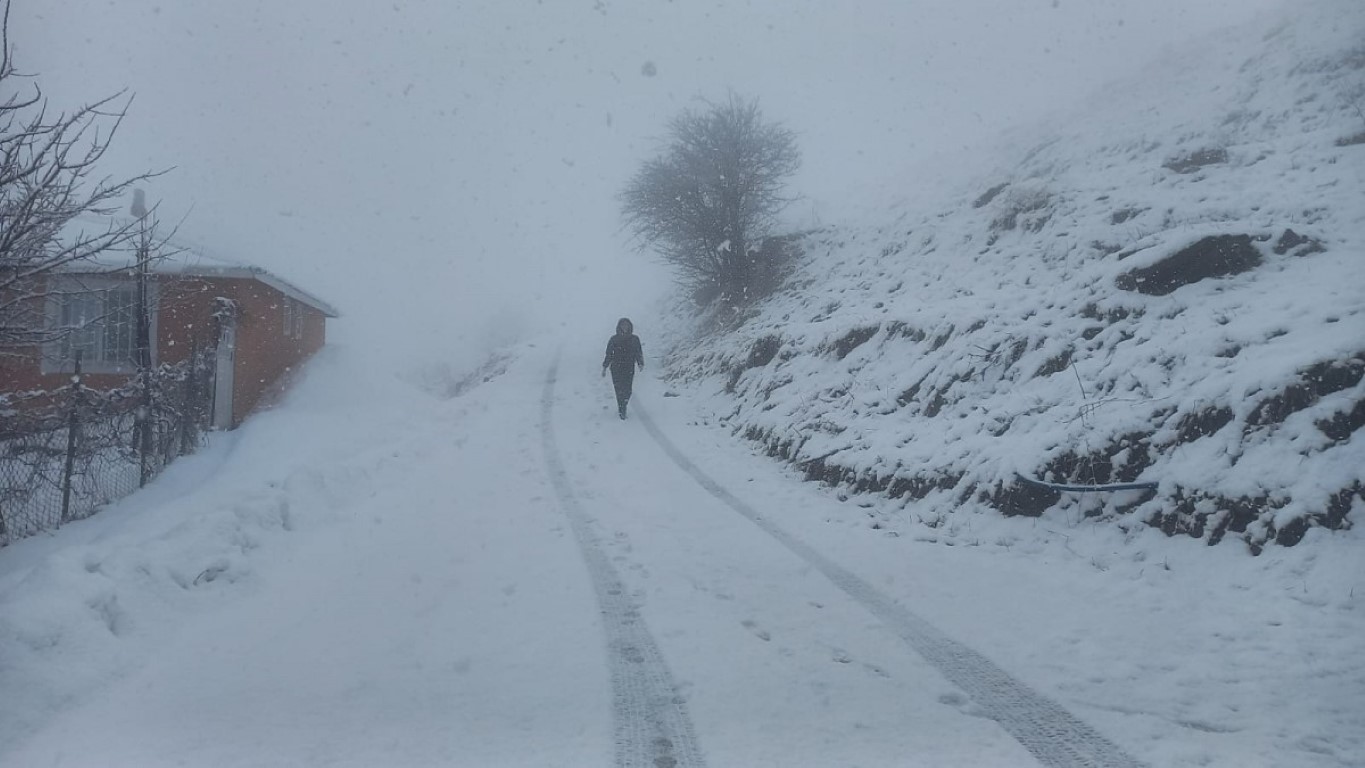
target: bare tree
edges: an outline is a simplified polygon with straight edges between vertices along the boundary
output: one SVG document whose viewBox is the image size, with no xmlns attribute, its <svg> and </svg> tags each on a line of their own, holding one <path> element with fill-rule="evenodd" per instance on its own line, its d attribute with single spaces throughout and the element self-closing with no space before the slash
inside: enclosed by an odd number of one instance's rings
<svg viewBox="0 0 1365 768">
<path fill-rule="evenodd" d="M 95 175 L 96 166 L 110 145 L 131 101 L 120 92 L 68 112 L 50 114 L 45 96 L 33 77 L 17 71 L 8 35 L 10 2 L 6 0 L 0 25 L 0 355 L 51 340 L 62 329 L 51 329 L 42 318 L 47 275 L 131 242 L 139 232 L 139 220 L 113 219 L 118 199 L 136 184 L 159 174 L 147 173 L 119 181 Z"/>
<path fill-rule="evenodd" d="M 708 103 L 705 110 L 686 110 L 669 122 L 669 134 L 661 155 L 644 163 L 621 195 L 627 226 L 643 247 L 652 247 L 677 270 L 679 282 L 703 302 L 717 299 L 734 308 L 756 297 L 756 262 L 778 213 L 791 201 L 783 192 L 786 181 L 801 165 L 793 132 L 779 125 L 763 121 L 757 100 L 745 100 L 732 93 L 723 104 Z"/>
</svg>

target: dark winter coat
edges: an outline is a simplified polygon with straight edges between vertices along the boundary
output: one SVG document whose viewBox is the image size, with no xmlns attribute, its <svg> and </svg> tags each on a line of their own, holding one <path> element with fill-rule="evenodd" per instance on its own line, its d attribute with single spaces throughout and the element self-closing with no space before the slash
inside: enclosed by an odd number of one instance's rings
<svg viewBox="0 0 1365 768">
<path fill-rule="evenodd" d="M 614 376 L 621 374 L 632 375 L 636 365 L 643 367 L 644 362 L 641 341 L 634 333 L 618 333 L 609 338 L 603 363 L 604 368 L 611 367 Z"/>
</svg>

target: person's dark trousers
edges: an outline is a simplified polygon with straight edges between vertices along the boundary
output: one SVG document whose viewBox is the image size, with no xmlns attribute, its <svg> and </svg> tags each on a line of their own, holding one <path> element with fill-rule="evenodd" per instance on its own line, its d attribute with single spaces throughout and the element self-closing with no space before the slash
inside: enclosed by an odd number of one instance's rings
<svg viewBox="0 0 1365 768">
<path fill-rule="evenodd" d="M 634 370 L 633 366 L 626 366 L 618 367 L 613 364 L 611 372 L 619 410 L 620 419 L 626 418 L 626 408 L 632 393 Z"/>
</svg>

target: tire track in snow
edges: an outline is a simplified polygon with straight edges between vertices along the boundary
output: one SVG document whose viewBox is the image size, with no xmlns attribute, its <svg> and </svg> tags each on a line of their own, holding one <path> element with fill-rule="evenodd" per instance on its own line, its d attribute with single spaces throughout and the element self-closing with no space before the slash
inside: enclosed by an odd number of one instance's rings
<svg viewBox="0 0 1365 768">
<path fill-rule="evenodd" d="M 984 656 L 952 638 L 852 573 L 777 526 L 700 470 L 666 436 L 638 403 L 634 410 L 647 431 L 673 461 L 707 491 L 802 558 L 879 619 L 974 701 L 984 715 L 995 721 L 1047 768 L 1139 768 L 1144 765 L 1057 703 L 1020 682 Z"/>
<path fill-rule="evenodd" d="M 591 524 L 591 519 L 574 495 L 558 452 L 553 425 L 553 404 L 558 360 L 550 366 L 542 396 L 541 427 L 544 459 L 561 508 L 569 521 L 587 566 L 603 619 L 613 693 L 615 765 L 621 768 L 704 768 L 705 763 L 684 701 L 659 650 L 618 572 L 611 564 Z"/>
</svg>

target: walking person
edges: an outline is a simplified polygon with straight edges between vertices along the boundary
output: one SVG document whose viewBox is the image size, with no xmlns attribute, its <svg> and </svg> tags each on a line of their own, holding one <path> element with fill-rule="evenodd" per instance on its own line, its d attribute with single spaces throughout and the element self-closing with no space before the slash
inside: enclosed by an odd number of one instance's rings
<svg viewBox="0 0 1365 768">
<path fill-rule="evenodd" d="M 602 371 L 604 377 L 610 367 L 619 410 L 619 419 L 626 419 L 627 405 L 632 393 L 633 379 L 637 364 L 640 371 L 644 369 L 642 346 L 640 340 L 633 332 L 633 325 L 628 318 L 621 318 L 616 325 L 616 333 L 608 340 Z"/>
</svg>

